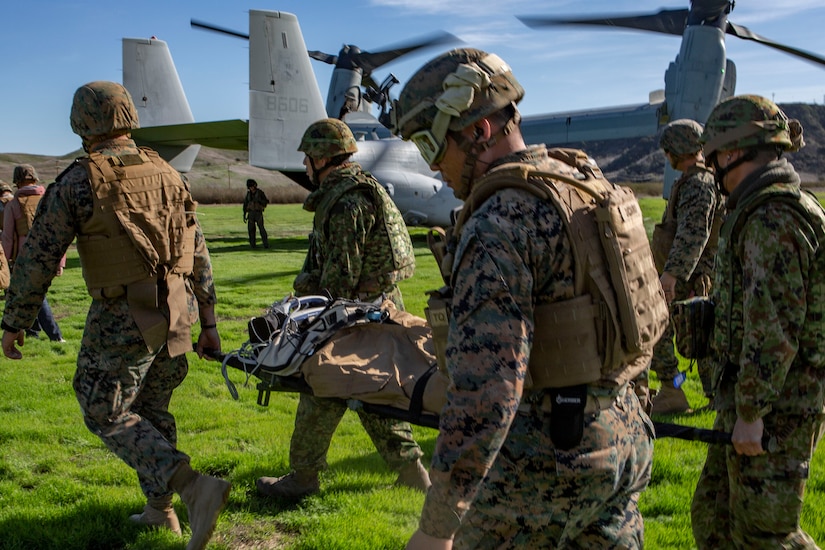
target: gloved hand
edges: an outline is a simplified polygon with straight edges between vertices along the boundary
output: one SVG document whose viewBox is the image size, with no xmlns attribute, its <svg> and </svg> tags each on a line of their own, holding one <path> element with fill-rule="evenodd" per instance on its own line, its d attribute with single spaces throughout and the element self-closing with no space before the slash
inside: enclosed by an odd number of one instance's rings
<svg viewBox="0 0 825 550">
<path fill-rule="evenodd" d="M 248 221 L 248 216 L 245 212 L 243 216 L 243 221 L 246 222 Z"/>
</svg>

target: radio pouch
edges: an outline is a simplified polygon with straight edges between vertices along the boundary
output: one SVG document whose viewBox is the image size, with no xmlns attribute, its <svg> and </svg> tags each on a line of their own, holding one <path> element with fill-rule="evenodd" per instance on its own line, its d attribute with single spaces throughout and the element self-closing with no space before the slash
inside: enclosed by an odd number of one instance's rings
<svg viewBox="0 0 825 550">
<path fill-rule="evenodd" d="M 580 385 L 556 388 L 549 388 L 545 390 L 550 398 L 552 404 L 549 416 L 545 416 L 545 432 L 549 434 L 554 445 L 561 450 L 569 450 L 579 445 L 583 436 L 585 410 L 588 395 L 586 383 Z"/>
</svg>

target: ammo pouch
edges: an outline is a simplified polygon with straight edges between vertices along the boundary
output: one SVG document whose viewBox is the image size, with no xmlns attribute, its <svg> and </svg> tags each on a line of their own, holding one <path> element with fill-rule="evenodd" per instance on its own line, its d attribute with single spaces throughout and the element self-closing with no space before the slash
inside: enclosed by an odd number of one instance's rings
<svg viewBox="0 0 825 550">
<path fill-rule="evenodd" d="M 712 334 L 714 321 L 714 303 L 707 296 L 698 296 L 686 300 L 674 301 L 671 305 L 671 316 L 675 337 L 676 348 L 681 355 L 688 359 L 702 359 L 709 355 L 709 342 Z"/>
<path fill-rule="evenodd" d="M 432 340 L 437 360 L 438 370 L 447 376 L 446 361 L 446 354 L 447 340 L 449 328 L 449 302 L 451 298 L 451 289 L 445 286 L 440 289 L 426 292 L 429 295 L 427 307 L 425 309 L 425 316 L 432 333 Z"/>
<path fill-rule="evenodd" d="M 585 409 L 588 399 L 587 384 L 559 388 L 546 388 L 546 396 L 551 400 L 552 406 L 549 415 L 545 416 L 543 427 L 545 433 L 549 435 L 554 445 L 558 448 L 565 451 L 578 446 L 582 439 L 585 419 Z"/>
</svg>

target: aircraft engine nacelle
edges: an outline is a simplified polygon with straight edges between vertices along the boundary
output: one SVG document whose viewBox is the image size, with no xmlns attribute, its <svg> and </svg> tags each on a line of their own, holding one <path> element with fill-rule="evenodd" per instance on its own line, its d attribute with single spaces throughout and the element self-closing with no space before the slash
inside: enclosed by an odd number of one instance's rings
<svg viewBox="0 0 825 550">
<path fill-rule="evenodd" d="M 335 68 L 332 75 L 330 83 L 326 106 L 327 117 L 336 118 L 341 118 L 345 113 L 361 111 L 368 103 L 362 100 L 361 86 L 361 73 L 353 70 Z"/>
<path fill-rule="evenodd" d="M 665 75 L 666 89 L 665 93 L 669 116 L 669 120 L 688 118 L 703 123 L 719 100 L 719 94 L 725 82 L 726 59 L 724 34 L 722 30 L 713 26 L 691 26 L 685 30 L 680 53 L 676 60 L 671 63 Z"/>
<path fill-rule="evenodd" d="M 671 63 L 665 74 L 665 93 L 668 121 L 686 118 L 704 123 L 712 110 L 718 103 L 725 84 L 731 85 L 735 80 L 735 73 L 730 79 L 726 74 L 727 67 L 724 31 L 716 26 L 694 26 L 687 27 L 684 33 L 680 51 L 675 61 Z M 668 199 L 671 186 L 678 177 L 680 173 L 666 165 L 665 169 L 663 197 Z"/>
</svg>

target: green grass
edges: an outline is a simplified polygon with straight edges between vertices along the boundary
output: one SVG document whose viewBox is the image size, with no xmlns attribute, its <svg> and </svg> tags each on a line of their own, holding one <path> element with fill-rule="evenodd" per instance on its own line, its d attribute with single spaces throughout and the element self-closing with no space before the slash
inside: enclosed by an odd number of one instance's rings
<svg viewBox="0 0 825 550">
<path fill-rule="evenodd" d="M 331 469 L 322 474 L 322 492 L 298 504 L 260 499 L 253 489 L 257 476 L 286 474 L 297 394 L 273 393 L 269 407 L 257 406 L 254 381 L 245 388 L 243 374 L 234 369 L 229 375 L 241 394 L 238 402 L 231 398 L 217 364 L 190 355 L 190 374 L 172 399 L 171 409 L 177 417 L 180 448 L 191 455 L 194 468 L 230 479 L 234 489 L 209 548 L 216 549 L 401 549 L 416 526 L 424 496 L 410 490 L 391 486 L 396 476 L 384 465 L 353 413 L 346 414 L 333 440 L 328 457 Z M 68 343 L 61 345 L 41 340 L 27 340 L 22 361 L 0 360 L 0 549 L 181 549 L 186 544 L 168 533 L 137 528 L 125 520 L 128 515 L 139 511 L 144 503 L 134 472 L 103 447 L 99 440 L 85 428 L 70 384 L 89 301 L 82 281 L 76 252 L 70 249 L 67 271 L 53 283 L 49 298 Z M 201 206 L 200 217 L 212 254 L 219 300 L 217 311 L 224 352 L 236 349 L 246 338 L 246 321 L 286 294 L 303 261 L 312 216 L 297 205 L 270 206 L 265 215 L 272 248 L 249 250 L 240 206 Z M 705 444 L 663 438 L 655 443 L 653 482 L 641 499 L 648 549 L 692 549 L 689 512 L 690 498 L 704 459 Z M 425 291 L 441 286 L 437 268 L 426 247 L 426 229 L 411 229 L 418 261 L 417 275 L 401 285 L 409 311 L 423 317 Z M 813 465 L 801 524 L 818 542 L 825 543 L 825 451 L 819 450 Z M 686 382 L 687 397 L 696 408 L 704 403 L 697 375 L 693 371 Z M 437 434 L 434 430 L 415 426 L 415 433 L 429 460 Z M 660 219 L 664 202 L 660 199 L 641 199 L 650 226 Z M 670 419 L 709 428 L 712 415 L 704 413 Z M 176 497 L 175 506 L 182 520 L 186 520 L 186 509 Z"/>
</svg>

